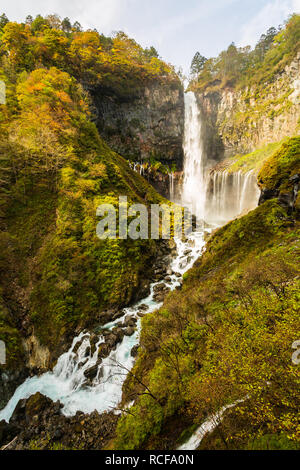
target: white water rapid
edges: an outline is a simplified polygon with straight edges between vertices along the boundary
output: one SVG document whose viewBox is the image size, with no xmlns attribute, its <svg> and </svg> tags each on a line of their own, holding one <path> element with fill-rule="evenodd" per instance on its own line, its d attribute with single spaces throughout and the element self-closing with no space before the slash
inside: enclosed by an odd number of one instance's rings
<svg viewBox="0 0 300 470">
<path fill-rule="evenodd" d="M 137 329 L 132 336 L 124 336 L 122 342 L 99 364 L 96 376 L 91 384 L 87 384 L 87 380 L 84 374 L 85 371 L 96 365 L 98 357 L 98 348 L 105 338 L 100 334 L 93 352 L 91 345 L 89 332 L 83 332 L 75 338 L 69 350 L 60 356 L 53 370 L 42 375 L 29 378 L 17 388 L 14 394 L 4 409 L 0 413 L 0 421 L 3 419 L 9 421 L 18 401 L 39 392 L 49 397 L 54 401 L 59 400 L 64 406 L 62 410 L 66 416 L 75 415 L 78 410 L 89 413 L 95 410 L 99 412 L 109 411 L 116 408 L 121 399 L 122 393 L 122 387 L 128 371 L 133 367 L 134 359 L 131 355 L 131 349 L 139 343 L 140 320 L 138 313 L 140 305 L 144 304 L 148 306 L 147 314 L 159 308 L 163 304 L 155 302 L 153 298 L 155 285 L 162 283 L 159 281 L 152 284 L 150 295 L 133 306 L 123 310 L 123 316 L 105 325 L 104 329 L 111 329 L 123 321 L 128 314 L 137 318 Z M 186 241 L 176 240 L 177 250 L 177 255 L 171 266 L 173 272 L 182 274 L 192 267 L 193 263 L 199 256 L 204 246 L 204 233 L 192 233 Z M 180 284 L 180 278 L 173 273 L 166 284 L 172 291 Z M 184 255 L 187 248 L 192 251 Z"/>
<path fill-rule="evenodd" d="M 241 399 L 231 404 L 225 406 L 215 413 L 207 418 L 193 434 L 185 443 L 178 448 L 178 450 L 196 450 L 199 446 L 206 434 L 210 433 L 222 422 L 225 412 L 229 409 L 235 407 L 239 403 L 243 402 L 245 400 Z"/>
</svg>

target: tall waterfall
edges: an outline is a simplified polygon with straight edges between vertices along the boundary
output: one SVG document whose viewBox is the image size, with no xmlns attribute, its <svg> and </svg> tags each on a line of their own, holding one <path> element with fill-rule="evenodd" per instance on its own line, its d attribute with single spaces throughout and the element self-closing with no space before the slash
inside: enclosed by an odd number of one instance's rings
<svg viewBox="0 0 300 470">
<path fill-rule="evenodd" d="M 252 172 L 244 173 L 241 171 L 233 173 L 229 173 L 225 171 L 215 171 L 211 170 L 210 166 L 214 166 L 213 162 L 209 162 L 204 150 L 202 130 L 201 115 L 194 93 L 188 92 L 185 96 L 185 124 L 184 147 L 184 172 L 182 194 L 182 204 L 192 210 L 199 220 L 214 224 L 221 225 L 243 213 L 256 207 L 258 202 L 259 192 L 255 176 Z"/>
<path fill-rule="evenodd" d="M 182 193 L 182 201 L 184 205 L 189 207 L 199 218 L 203 220 L 205 215 L 206 188 L 205 167 L 205 163 L 201 132 L 201 120 L 200 113 L 194 93 L 188 92 L 185 96 L 185 118 L 184 141 L 184 175 Z"/>
</svg>

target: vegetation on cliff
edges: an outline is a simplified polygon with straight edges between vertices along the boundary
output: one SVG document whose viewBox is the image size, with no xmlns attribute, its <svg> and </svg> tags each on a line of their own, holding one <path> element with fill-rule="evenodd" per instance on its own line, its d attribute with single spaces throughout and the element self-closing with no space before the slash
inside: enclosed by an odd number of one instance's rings
<svg viewBox="0 0 300 470">
<path fill-rule="evenodd" d="M 261 90 L 265 87 L 266 83 L 270 84 L 278 73 L 282 72 L 285 66 L 291 62 L 297 55 L 300 49 L 300 15 L 293 14 L 289 19 L 284 26 L 284 28 L 270 28 L 265 35 L 264 33 L 252 51 L 251 46 L 241 47 L 236 47 L 233 42 L 226 51 L 222 51 L 217 58 L 204 59 L 198 52 L 193 60 L 191 69 L 192 73 L 192 81 L 190 85 L 193 91 L 204 92 L 213 92 L 223 88 L 230 87 L 241 88 L 254 86 Z"/>
<path fill-rule="evenodd" d="M 299 423 L 297 416 L 299 405 L 299 367 L 292 362 L 292 343 L 299 338 L 299 220 L 295 212 L 291 213 L 274 197 L 247 215 L 233 221 L 215 232 L 208 241 L 205 252 L 185 276 L 182 290 L 168 296 L 161 310 L 144 318 L 138 360 L 125 385 L 125 400 L 136 400 L 129 414 L 122 417 L 118 424 L 115 448 L 122 449 L 145 448 L 175 448 L 187 438 L 188 434 L 182 423 L 192 431 L 209 415 L 240 399 L 245 401 L 234 408 L 212 436 L 202 441 L 201 448 L 299 448 Z M 272 155 L 261 171 L 262 184 L 284 185 L 285 190 L 294 191 L 290 177 L 296 174 L 295 151 L 299 144 L 299 139 L 292 139 Z"/>
<path fill-rule="evenodd" d="M 108 308 L 122 306 L 135 297 L 149 275 L 158 244 L 150 240 L 99 240 L 96 235 L 96 208 L 102 203 L 118 203 L 118 195 L 128 195 L 128 202 L 159 203 L 162 199 L 142 177 L 131 170 L 127 162 L 104 143 L 91 119 L 89 95 L 79 82 L 110 82 L 123 93 L 126 89 L 151 77 L 172 73 L 169 67 L 124 35 L 119 33 L 114 39 L 105 38 L 94 31 L 81 32 L 79 26 L 65 29 L 62 23 L 54 23 L 54 18 L 27 20 L 25 24 L 6 22 L 2 15 L 0 25 L 0 78 L 6 82 L 6 104 L 0 104 L 0 181 L 0 205 L 1 225 L 0 248 L 1 291 L 0 338 L 7 344 L 8 368 L 22 359 L 21 336 L 33 333 L 53 351 L 60 348 L 68 335 L 90 323 L 103 322 L 102 311 Z"/>
<path fill-rule="evenodd" d="M 157 51 L 153 48 L 144 49 L 122 32 L 116 33 L 114 37 L 106 37 L 95 30 L 82 31 L 81 27 L 78 23 L 66 25 L 57 15 L 50 15 L 44 18 L 39 15 L 35 18 L 27 17 L 25 23 L 9 22 L 3 15 L 0 24 L 0 55 L 3 68 L 19 72 L 25 70 L 29 72 L 42 66 L 47 67 L 54 66 L 65 71 L 82 83 L 90 87 L 95 86 L 108 87 L 123 96 L 134 93 L 137 88 L 148 81 L 162 78 L 178 81 L 178 77 L 171 66 L 159 59 Z"/>
<path fill-rule="evenodd" d="M 280 141 L 288 136 L 299 135 L 299 78 L 300 39 L 299 35 L 300 27 L 300 15 L 293 14 L 282 28 L 270 28 L 267 33 L 263 35 L 253 50 L 249 47 L 239 48 L 232 44 L 216 58 L 212 58 L 206 61 L 198 57 L 199 66 L 191 77 L 190 89 L 196 93 L 206 118 L 205 122 L 209 122 L 208 131 L 212 126 L 214 134 L 219 136 L 222 145 L 214 150 L 215 145 L 215 137 L 210 137 L 212 149 L 208 152 L 217 151 L 219 158 L 226 150 L 226 155 L 231 156 L 238 154 L 248 154 L 271 143 Z"/>
</svg>

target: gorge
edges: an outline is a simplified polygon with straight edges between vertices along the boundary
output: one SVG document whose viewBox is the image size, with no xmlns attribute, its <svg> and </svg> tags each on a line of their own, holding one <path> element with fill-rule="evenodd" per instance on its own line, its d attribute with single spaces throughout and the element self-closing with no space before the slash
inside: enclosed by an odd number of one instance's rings
<svg viewBox="0 0 300 470">
<path fill-rule="evenodd" d="M 299 222 L 300 218 L 299 65 L 299 15 L 292 16 L 281 31 L 269 33 L 253 50 L 232 45 L 217 58 L 203 59 L 186 88 L 173 66 L 164 62 L 154 49 L 145 49 L 120 31 L 110 38 L 91 30 L 65 32 L 62 25 L 47 18 L 31 23 L 0 23 L 0 78 L 7 82 L 7 102 L 0 105 L 0 272 L 0 340 L 6 344 L 6 364 L 0 364 L 0 447 L 7 449 L 203 449 L 298 448 L 299 370 L 291 361 L 291 346 L 299 337 Z M 193 215 L 193 232 L 179 239 L 99 239 L 96 234 L 97 206 L 109 204 L 117 208 L 122 195 L 131 204 L 142 204 L 150 214 L 151 204 L 187 207 Z"/>
<path fill-rule="evenodd" d="M 74 415 L 79 411 L 87 414 L 96 411 L 101 413 L 113 410 L 117 413 L 121 412 L 118 407 L 122 399 L 122 386 L 134 363 L 134 358 L 131 351 L 139 345 L 140 317 L 161 308 L 163 302 L 155 301 L 155 289 L 162 281 L 151 283 L 151 294 L 133 306 L 125 308 L 116 320 L 100 327 L 104 334 L 96 335 L 88 331 L 82 331 L 73 341 L 70 349 L 59 357 L 53 371 L 29 378 L 19 386 L 4 409 L 0 411 L 0 420 L 9 421 L 19 401 L 26 399 L 38 392 L 63 405 L 62 413 L 68 416 Z M 191 268 L 205 246 L 204 235 L 229 220 L 255 207 L 258 202 L 259 192 L 255 177 L 250 173 L 244 175 L 240 172 L 231 174 L 224 172 L 212 172 L 208 165 L 209 161 L 203 151 L 203 145 L 201 119 L 195 95 L 189 91 L 185 98 L 185 117 L 183 186 L 175 192 L 181 194 L 181 205 L 189 208 L 201 222 L 203 229 L 199 232 L 195 232 L 184 242 L 175 238 L 177 254 L 170 266 L 171 272 L 165 279 L 167 289 L 171 291 L 181 286 L 183 274 Z M 128 316 L 135 327 L 129 335 L 123 333 L 107 357 L 103 359 L 99 355 L 101 345 L 105 344 L 107 333 L 123 331 Z M 140 306 L 143 310 L 141 315 Z"/>
</svg>

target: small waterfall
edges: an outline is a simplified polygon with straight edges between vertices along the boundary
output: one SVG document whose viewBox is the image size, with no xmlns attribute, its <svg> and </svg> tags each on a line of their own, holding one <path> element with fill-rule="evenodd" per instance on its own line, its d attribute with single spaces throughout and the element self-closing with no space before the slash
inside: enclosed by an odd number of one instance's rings
<svg viewBox="0 0 300 470">
<path fill-rule="evenodd" d="M 174 175 L 172 171 L 170 174 L 169 172 L 169 197 L 170 201 L 174 202 L 175 198 L 175 194 L 174 179 Z"/>
<path fill-rule="evenodd" d="M 245 174 L 241 172 L 229 173 L 225 171 L 218 171 L 210 174 L 207 185 L 207 189 L 205 211 L 205 221 L 222 224 L 233 219 L 239 215 L 256 207 L 258 202 L 260 192 L 256 183 L 256 178 L 252 171 Z"/>
</svg>

